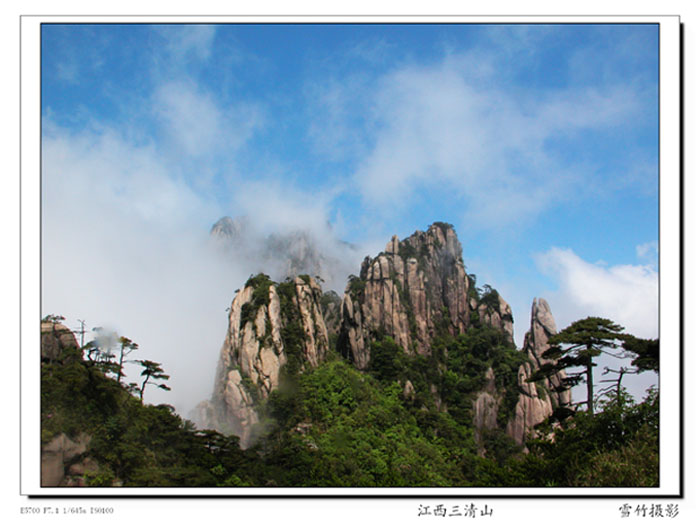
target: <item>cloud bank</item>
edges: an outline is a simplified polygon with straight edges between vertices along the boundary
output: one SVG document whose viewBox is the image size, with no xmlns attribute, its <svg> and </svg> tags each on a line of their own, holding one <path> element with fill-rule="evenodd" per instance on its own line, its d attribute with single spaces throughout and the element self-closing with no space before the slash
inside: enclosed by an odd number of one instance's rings
<svg viewBox="0 0 700 526">
<path fill-rule="evenodd" d="M 587 262 L 570 249 L 553 248 L 537 255 L 536 260 L 541 271 L 553 279 L 558 287 L 556 291 L 546 293 L 559 330 L 577 320 L 592 316 L 607 318 L 623 326 L 626 332 L 641 338 L 658 339 L 658 301 L 659 279 L 658 271 L 651 264 L 625 265 L 609 265 Z M 638 400 L 643 399 L 649 386 L 659 383 L 656 373 L 646 372 L 641 374 L 624 376 L 623 386 Z M 602 354 L 596 361 L 598 365 L 595 374 L 596 389 L 605 386 L 601 381 L 617 375 L 602 375 L 605 367 L 615 370 L 624 367 L 634 370 L 629 359 L 620 360 Z M 581 400 L 585 398 L 585 385 L 580 385 L 573 389 L 574 399 Z M 654 247 L 651 243 L 641 246 L 637 253 L 645 255 L 649 247 Z"/>
<path fill-rule="evenodd" d="M 565 71 L 545 88 L 514 86 L 508 75 L 518 71 L 508 50 L 492 51 L 445 52 L 439 61 L 427 64 L 405 61 L 374 77 L 366 75 L 332 76 L 318 81 L 309 88 L 309 105 L 326 118 L 315 121 L 308 134 L 319 153 L 337 161 L 345 155 L 357 164 L 351 179 L 365 207 L 380 217 L 403 214 L 421 206 L 426 194 L 433 194 L 449 208 L 460 205 L 463 223 L 485 228 L 498 228 L 533 219 L 559 204 L 610 189 L 625 179 L 627 185 L 643 186 L 639 174 L 646 173 L 652 180 L 654 160 L 639 156 L 621 171 L 629 176 L 607 177 L 605 168 L 586 141 L 592 134 L 614 137 L 617 130 L 638 120 L 650 94 L 629 80 L 608 75 L 602 83 L 567 83 L 569 71 Z M 518 36 L 517 47 L 535 37 L 526 32 Z"/>
<path fill-rule="evenodd" d="M 643 338 L 658 338 L 658 295 L 659 279 L 658 272 L 649 265 L 619 265 L 609 266 L 587 262 L 569 249 L 554 248 L 535 257 L 542 272 L 553 278 L 559 287 L 551 303 L 558 306 L 554 311 L 558 316 L 557 321 L 564 327 L 573 321 L 589 316 L 596 316 L 608 318 L 624 326 L 628 332 Z"/>
<path fill-rule="evenodd" d="M 130 139 L 129 134 L 110 128 L 72 132 L 45 119 L 43 140 L 42 207 L 42 314 L 62 314 L 74 330 L 78 319 L 86 319 L 88 328 L 104 325 L 140 344 L 133 358 L 159 361 L 170 376 L 171 393 L 154 389 L 146 393 L 148 403 L 171 403 L 184 416 L 200 401 L 210 397 L 219 350 L 227 328 L 227 307 L 250 275 L 261 271 L 274 274 L 275 255 L 260 253 L 261 243 L 272 233 L 288 234 L 298 230 L 306 231 L 326 259 L 334 279 L 324 285 L 342 294 L 348 273 L 356 273 L 365 250 L 338 242 L 339 234 L 328 223 L 329 199 L 322 194 L 314 195 L 270 182 L 253 182 L 240 186 L 227 205 L 221 205 L 216 195 L 194 188 L 172 168 L 172 159 L 152 144 L 141 144 Z M 208 236 L 211 225 L 231 209 L 247 215 L 252 228 L 237 257 L 221 252 Z M 136 367 L 128 367 L 128 381 L 134 381 L 140 372 Z"/>
</svg>

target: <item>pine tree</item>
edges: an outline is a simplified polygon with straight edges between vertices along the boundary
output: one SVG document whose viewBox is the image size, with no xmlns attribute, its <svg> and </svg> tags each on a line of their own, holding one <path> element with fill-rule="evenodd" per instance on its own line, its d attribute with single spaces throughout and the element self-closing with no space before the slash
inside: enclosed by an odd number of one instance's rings
<svg viewBox="0 0 700 526">
<path fill-rule="evenodd" d="M 546 371 L 549 376 L 561 370 L 573 367 L 582 367 L 582 369 L 571 372 L 567 370 L 567 382 L 571 385 L 576 385 L 585 379 L 587 386 L 587 410 L 592 415 L 594 411 L 594 381 L 593 368 L 597 365 L 593 359 L 604 353 L 620 358 L 621 356 L 612 352 L 631 336 L 622 332 L 624 328 L 608 319 L 596 317 L 589 317 L 573 323 L 549 339 L 550 348 L 542 354 L 543 358 L 554 360 L 554 364 Z"/>
<path fill-rule="evenodd" d="M 128 338 L 123 336 L 119 338 L 120 349 L 119 354 L 119 359 L 117 373 L 117 381 L 121 383 L 121 380 L 125 375 L 123 371 L 123 366 L 125 362 L 125 358 L 134 351 L 138 349 L 138 344 L 134 343 Z"/>
<path fill-rule="evenodd" d="M 170 387 L 163 383 L 159 384 L 151 381 L 151 379 L 158 380 L 166 380 L 170 378 L 170 376 L 164 373 L 160 363 L 155 362 L 148 360 L 140 360 L 136 361 L 145 369 L 141 372 L 141 376 L 145 377 L 139 392 L 141 401 L 143 401 L 144 390 L 147 384 L 155 385 L 159 388 L 170 392 Z"/>
</svg>

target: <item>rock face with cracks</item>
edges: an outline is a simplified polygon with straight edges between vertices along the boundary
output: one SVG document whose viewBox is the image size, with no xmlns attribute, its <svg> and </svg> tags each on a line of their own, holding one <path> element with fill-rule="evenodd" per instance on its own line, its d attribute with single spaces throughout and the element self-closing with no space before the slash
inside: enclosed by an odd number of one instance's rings
<svg viewBox="0 0 700 526">
<path fill-rule="evenodd" d="M 49 442 L 43 445 L 41 451 L 41 485 L 46 487 L 65 486 L 85 486 L 85 475 L 90 472 L 95 472 L 99 469 L 97 462 L 86 454 L 91 438 L 88 434 L 82 433 L 78 436 L 71 439 L 64 433 L 60 433 Z"/>
<path fill-rule="evenodd" d="M 328 349 L 328 336 L 321 308 L 322 290 L 313 278 L 305 276 L 279 284 L 273 282 L 261 274 L 250 280 L 234 299 L 229 312 L 229 325 L 218 363 L 213 396 L 210 400 L 202 403 L 196 408 L 194 418 L 199 427 L 212 428 L 225 433 L 233 433 L 240 437 L 241 447 L 247 447 L 252 443 L 254 427 L 259 420 L 255 404 L 266 397 L 279 386 L 283 367 L 293 361 L 295 367 L 302 369 L 316 366 L 323 360 Z"/>
<path fill-rule="evenodd" d="M 359 276 L 351 278 L 346 288 L 342 306 L 342 323 L 340 331 L 340 349 L 359 369 L 367 369 L 370 357 L 370 343 L 382 335 L 389 335 L 408 353 L 429 354 L 431 343 L 440 325 L 456 336 L 473 324 L 472 313 L 483 324 L 501 329 L 512 340 L 513 331 L 511 307 L 494 291 L 493 300 L 487 303 L 480 301 L 465 270 L 462 255 L 462 247 L 452 226 L 444 223 L 434 223 L 426 232 L 418 231 L 401 242 L 396 235 L 389 242 L 384 251 L 373 259 L 366 258 L 362 264 Z"/>
<path fill-rule="evenodd" d="M 495 376 L 493 371 L 490 367 L 486 372 L 486 385 L 477 395 L 474 405 L 474 419 L 473 421 L 477 443 L 482 443 L 482 435 L 485 431 L 498 428 L 498 409 L 502 401 L 501 397 L 498 392 L 495 385 Z"/>
<path fill-rule="evenodd" d="M 556 325 L 548 303 L 543 299 L 537 298 L 533 301 L 531 313 L 531 326 L 524 339 L 523 352 L 527 354 L 528 361 L 520 366 L 518 373 L 518 385 L 520 393 L 514 417 L 509 421 L 506 431 L 518 444 L 523 444 L 527 437 L 527 433 L 536 425 L 549 418 L 557 407 L 565 407 L 571 404 L 571 393 L 569 389 L 561 389 L 566 374 L 562 371 L 558 372 L 554 377 L 537 382 L 527 382 L 528 378 L 543 365 L 549 361 L 542 357 L 542 353 L 547 350 L 549 338 L 557 332 Z"/>
<path fill-rule="evenodd" d="M 40 347 L 42 360 L 53 361 L 59 361 L 65 359 L 64 351 L 71 349 L 78 349 L 79 347 L 74 334 L 69 328 L 59 322 L 47 321 L 41 321 L 41 343 Z"/>
</svg>

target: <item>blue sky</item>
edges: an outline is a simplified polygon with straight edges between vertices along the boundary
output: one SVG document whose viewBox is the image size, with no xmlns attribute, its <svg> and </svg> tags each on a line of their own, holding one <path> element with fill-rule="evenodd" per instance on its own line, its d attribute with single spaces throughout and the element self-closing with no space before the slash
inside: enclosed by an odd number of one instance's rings
<svg viewBox="0 0 700 526">
<path fill-rule="evenodd" d="M 656 25 L 248 25 L 44 25 L 42 29 L 43 213 L 43 310 L 101 325 L 112 324 L 177 372 L 203 363 L 196 383 L 207 385 L 225 329 L 224 309 L 249 273 L 244 267 L 235 271 L 207 258 L 207 230 L 220 216 L 247 214 L 266 231 L 331 224 L 333 235 L 358 245 L 358 258 L 381 250 L 393 233 L 405 237 L 437 220 L 453 223 L 462 242 L 468 272 L 499 290 L 514 310 L 518 346 L 529 323 L 529 308 L 534 296 L 548 299 L 559 328 L 586 315 L 608 316 L 642 337 L 656 337 L 658 270 L 658 30 Z M 198 350 L 181 359 L 178 341 Z M 186 326 L 192 334 L 176 334 Z"/>
</svg>

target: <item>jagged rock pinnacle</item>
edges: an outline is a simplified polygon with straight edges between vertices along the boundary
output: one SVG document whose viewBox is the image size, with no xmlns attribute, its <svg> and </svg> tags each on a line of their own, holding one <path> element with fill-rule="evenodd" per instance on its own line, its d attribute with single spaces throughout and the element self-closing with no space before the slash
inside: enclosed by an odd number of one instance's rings
<svg viewBox="0 0 700 526">
<path fill-rule="evenodd" d="M 343 304 L 340 340 L 342 350 L 362 370 L 369 364 L 369 342 L 379 333 L 391 336 L 407 353 L 429 354 L 433 337 L 438 331 L 445 330 L 453 336 L 464 332 L 472 324 L 471 313 L 475 311 L 480 323 L 496 327 L 508 334 L 512 341 L 512 313 L 507 303 L 495 292 L 488 302 L 480 302 L 467 276 L 462 259 L 462 247 L 452 226 L 445 223 L 434 223 L 425 232 L 418 231 L 401 241 L 394 235 L 387 244 L 385 250 L 373 259 L 365 258 L 359 276 L 351 279 L 346 288 Z"/>
</svg>

